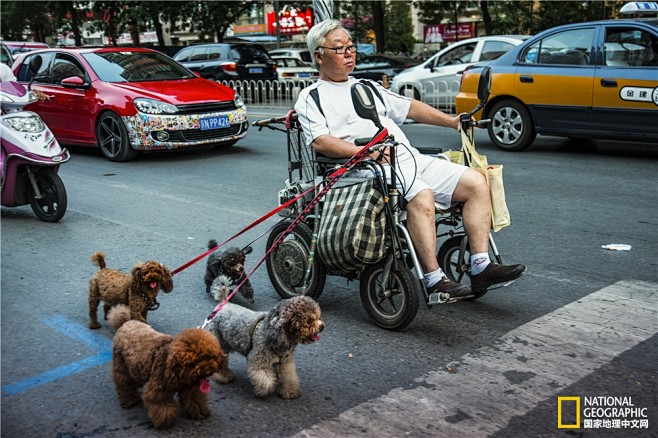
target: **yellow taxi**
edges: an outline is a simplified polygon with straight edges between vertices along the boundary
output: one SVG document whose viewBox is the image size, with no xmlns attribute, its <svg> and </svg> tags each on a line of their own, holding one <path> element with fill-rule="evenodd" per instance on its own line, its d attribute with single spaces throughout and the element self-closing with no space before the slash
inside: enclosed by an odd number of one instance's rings
<svg viewBox="0 0 658 438">
<path fill-rule="evenodd" d="M 519 151 L 530 147 L 537 134 L 581 138 L 619 139 L 658 142 L 658 18 L 634 18 L 598 21 L 564 25 L 541 32 L 496 60 L 486 64 L 475 64 L 464 72 L 456 102 L 456 112 L 467 112 L 477 104 L 477 86 L 482 65 L 491 67 L 492 81 L 490 98 L 486 106 L 475 118 L 491 119 L 487 129 L 490 139 L 500 150 Z M 649 7 L 658 12 L 658 3 L 648 3 Z"/>
</svg>

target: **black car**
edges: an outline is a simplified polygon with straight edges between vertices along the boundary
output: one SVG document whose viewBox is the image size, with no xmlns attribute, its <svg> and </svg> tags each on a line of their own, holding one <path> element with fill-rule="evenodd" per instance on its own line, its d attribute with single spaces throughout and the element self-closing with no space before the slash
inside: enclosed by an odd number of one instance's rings
<svg viewBox="0 0 658 438">
<path fill-rule="evenodd" d="M 257 44 L 237 43 L 215 43 L 211 44 L 194 45 L 181 49 L 172 58 L 189 69 L 198 73 L 204 78 L 219 81 L 242 80 L 277 80 L 276 63 L 269 55 L 266 49 L 262 46 Z"/>
<path fill-rule="evenodd" d="M 403 57 L 384 55 L 366 55 L 358 58 L 356 67 L 351 76 L 362 79 L 362 78 L 369 79 L 376 81 L 383 81 L 382 75 L 386 75 L 390 79 L 403 70 L 418 65 L 420 61 L 413 59 Z"/>
</svg>

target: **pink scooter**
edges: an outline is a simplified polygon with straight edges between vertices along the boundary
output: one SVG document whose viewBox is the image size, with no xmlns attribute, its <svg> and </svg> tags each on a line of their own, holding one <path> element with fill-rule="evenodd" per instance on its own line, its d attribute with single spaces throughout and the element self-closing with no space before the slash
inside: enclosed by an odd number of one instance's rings
<svg viewBox="0 0 658 438">
<path fill-rule="evenodd" d="M 0 181 L 1 191 L 1 205 L 11 207 L 30 204 L 31 208 L 40 220 L 48 222 L 57 222 L 64 216 L 67 206 L 67 196 L 65 187 L 57 172 L 61 163 L 67 162 L 70 158 L 69 152 L 61 147 L 53 134 L 36 113 L 23 110 L 23 107 L 37 100 L 36 96 L 30 89 L 30 84 L 27 88 L 15 82 L 0 82 L 1 111 L 0 122 L 0 165 L 2 172 Z M 37 61 L 30 65 L 33 78 L 41 63 L 41 58 L 37 56 Z"/>
</svg>

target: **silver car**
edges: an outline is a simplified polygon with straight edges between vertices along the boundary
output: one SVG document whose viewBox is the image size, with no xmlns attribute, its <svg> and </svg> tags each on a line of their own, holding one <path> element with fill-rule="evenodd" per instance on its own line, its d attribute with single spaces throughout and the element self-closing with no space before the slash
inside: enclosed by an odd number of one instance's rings
<svg viewBox="0 0 658 438">
<path fill-rule="evenodd" d="M 393 91 L 422 101 L 440 109 L 451 111 L 454 107 L 454 99 L 458 92 L 462 73 L 467 66 L 480 61 L 487 61 L 495 59 L 526 40 L 530 36 L 516 35 L 504 35 L 500 36 L 487 36 L 472 38 L 454 43 L 440 51 L 423 63 L 398 73 L 393 79 L 390 86 Z"/>
</svg>

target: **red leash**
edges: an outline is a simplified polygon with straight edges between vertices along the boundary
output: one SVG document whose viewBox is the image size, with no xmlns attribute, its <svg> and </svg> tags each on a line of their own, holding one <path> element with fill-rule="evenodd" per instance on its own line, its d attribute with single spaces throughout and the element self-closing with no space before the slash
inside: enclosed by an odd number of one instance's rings
<svg viewBox="0 0 658 438">
<path fill-rule="evenodd" d="M 387 130 L 383 129 L 365 146 L 356 153 L 350 160 L 327 177 L 327 182 L 323 188 L 306 206 L 303 210 L 277 239 L 266 252 L 253 268 L 223 301 L 218 304 L 204 322 L 200 328 L 204 328 L 219 312 L 247 280 L 266 259 L 267 257 L 281 242 L 306 216 L 345 172 L 367 156 L 370 148 L 374 145 L 382 141 L 388 134 Z M 248 228 L 235 235 L 237 236 L 252 227 L 250 225 Z M 308 191 L 294 199 L 295 200 L 307 193 Z M 257 223 L 262 222 L 262 220 L 255 222 Z M 290 201 L 284 205 L 289 205 Z M 319 186 L 315 186 L 314 189 Z"/>
<path fill-rule="evenodd" d="M 253 222 L 245 228 L 226 240 L 214 247 L 207 250 L 207 251 L 170 272 L 172 276 L 194 264 L 218 249 L 225 244 L 264 221 L 283 209 L 289 206 L 301 197 L 304 196 L 312 190 L 316 190 L 316 186 L 297 196 L 284 204 L 279 206 L 260 218 Z"/>
</svg>

